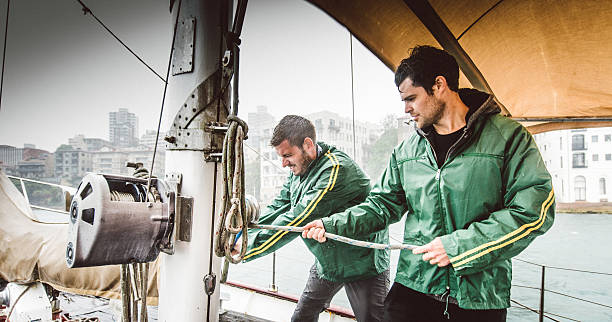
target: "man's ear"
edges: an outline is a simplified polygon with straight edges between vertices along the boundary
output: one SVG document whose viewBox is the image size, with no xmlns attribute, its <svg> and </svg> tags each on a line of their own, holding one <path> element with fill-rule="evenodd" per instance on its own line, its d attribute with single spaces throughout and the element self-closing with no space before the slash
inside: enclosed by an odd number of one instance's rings
<svg viewBox="0 0 612 322">
<path fill-rule="evenodd" d="M 308 151 L 312 149 L 314 149 L 314 142 L 310 137 L 306 137 L 304 140 L 303 146 L 303 150 Z"/>
<path fill-rule="evenodd" d="M 448 85 L 446 80 L 444 76 L 437 76 L 434 81 L 432 88 L 434 94 L 443 92 L 447 89 Z"/>
</svg>

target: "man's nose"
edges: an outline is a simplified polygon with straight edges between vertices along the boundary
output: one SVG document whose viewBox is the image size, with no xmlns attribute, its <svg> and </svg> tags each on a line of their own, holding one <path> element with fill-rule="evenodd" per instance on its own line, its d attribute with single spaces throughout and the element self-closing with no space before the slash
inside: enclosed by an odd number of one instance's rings
<svg viewBox="0 0 612 322">
<path fill-rule="evenodd" d="M 409 102 L 405 102 L 405 113 L 411 113 L 413 109 L 412 104 Z"/>
<path fill-rule="evenodd" d="M 283 167 L 287 167 L 289 165 L 289 161 L 285 158 L 282 158 L 282 165 Z"/>
</svg>

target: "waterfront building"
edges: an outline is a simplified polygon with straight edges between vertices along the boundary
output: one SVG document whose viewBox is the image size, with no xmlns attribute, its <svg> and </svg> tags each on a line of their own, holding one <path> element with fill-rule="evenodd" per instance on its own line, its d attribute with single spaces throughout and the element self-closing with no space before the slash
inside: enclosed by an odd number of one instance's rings
<svg viewBox="0 0 612 322">
<path fill-rule="evenodd" d="M 24 148 L 19 148 L 7 145 L 0 145 L 0 167 L 8 174 L 38 180 L 51 178 L 54 174 L 54 155 L 46 150 L 38 149 L 33 144 L 24 144 Z"/>
<path fill-rule="evenodd" d="M 612 195 L 610 183 L 612 172 L 612 127 L 566 130 L 547 132 L 534 135 L 535 140 L 539 148 L 545 163 L 553 178 L 553 183 L 557 202 L 607 202 L 612 201 Z"/>
<path fill-rule="evenodd" d="M 132 147 L 138 145 L 138 118 L 134 113 L 130 113 L 127 108 L 119 108 L 117 112 L 109 112 L 109 141 L 116 147 Z"/>
<path fill-rule="evenodd" d="M 282 162 L 275 150 L 269 143 L 275 126 L 277 121 L 273 115 L 269 113 L 266 106 L 257 106 L 256 112 L 248 113 L 248 119 L 249 129 L 248 138 L 245 142 L 245 158 L 247 182 L 247 193 L 252 194 L 265 206 L 278 194 L 289 173 L 288 169 L 282 168 Z"/>
<path fill-rule="evenodd" d="M 141 146 L 129 149 L 113 149 L 106 147 L 96 152 L 92 152 L 92 172 L 101 173 L 123 175 L 132 175 L 135 169 L 126 167 L 127 162 L 142 163 L 146 168 L 150 170 L 153 154 L 153 150 L 141 145 Z M 153 171 L 154 175 L 160 178 L 164 178 L 165 164 L 165 158 L 164 151 L 158 149 L 155 160 L 155 163 Z"/>
<path fill-rule="evenodd" d="M 319 112 L 309 114 L 305 116 L 315 125 L 317 135 L 317 139 L 333 145 L 347 154 L 360 165 L 364 165 L 370 157 L 368 151 L 368 146 L 375 142 L 383 131 L 382 127 L 371 123 L 354 120 L 355 129 L 353 132 L 353 121 L 349 116 L 345 117 L 333 112 L 324 110 Z"/>
<path fill-rule="evenodd" d="M 139 144 L 144 146 L 153 151 L 155 147 L 155 142 L 157 135 L 157 131 L 155 130 L 146 130 L 145 134 L 144 134 L 140 137 Z M 157 141 L 157 151 L 161 150 L 165 151 L 166 142 L 164 140 L 166 133 L 164 132 L 160 132 Z"/>
<path fill-rule="evenodd" d="M 62 184 L 76 186 L 85 174 L 92 171 L 92 152 L 73 147 L 70 145 L 62 145 L 55 151 L 55 177 L 59 178 Z"/>
<path fill-rule="evenodd" d="M 113 147 L 112 143 L 106 140 L 98 138 L 88 138 L 81 134 L 79 134 L 68 140 L 68 145 L 80 150 L 87 151 L 91 151 L 91 152 L 100 150 L 104 147 Z"/>
<path fill-rule="evenodd" d="M 10 171 L 14 169 L 19 161 L 23 160 L 23 148 L 18 148 L 13 146 L 5 145 L 0 145 L 0 166 L 6 171 Z"/>
</svg>

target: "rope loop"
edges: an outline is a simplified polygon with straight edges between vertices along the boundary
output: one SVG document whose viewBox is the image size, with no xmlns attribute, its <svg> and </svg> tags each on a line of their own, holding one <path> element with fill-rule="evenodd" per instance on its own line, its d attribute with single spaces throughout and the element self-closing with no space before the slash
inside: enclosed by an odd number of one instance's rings
<svg viewBox="0 0 612 322">
<path fill-rule="evenodd" d="M 232 114 L 227 117 L 229 126 L 224 139 L 223 148 L 222 167 L 224 188 L 223 191 L 223 204 L 221 213 L 216 226 L 215 247 L 215 254 L 220 257 L 225 257 L 230 263 L 239 263 L 245 255 L 248 241 L 247 236 L 247 224 L 249 221 L 245 200 L 243 142 L 248 131 L 248 126 L 245 121 Z M 236 256 L 231 256 L 238 236 L 242 236 L 242 247 L 240 253 Z"/>
</svg>

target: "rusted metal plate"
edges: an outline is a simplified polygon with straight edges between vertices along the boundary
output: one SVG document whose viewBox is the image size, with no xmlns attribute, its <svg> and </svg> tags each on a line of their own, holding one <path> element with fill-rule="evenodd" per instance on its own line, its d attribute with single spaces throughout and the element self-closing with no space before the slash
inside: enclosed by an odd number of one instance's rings
<svg viewBox="0 0 612 322">
<path fill-rule="evenodd" d="M 192 225 L 193 203 L 193 198 L 191 197 L 179 196 L 177 199 L 177 238 L 182 241 L 189 242 L 191 241 L 192 231 Z"/>
<path fill-rule="evenodd" d="M 196 21 L 194 17 L 190 17 L 182 20 L 178 23 L 174 51 L 172 59 L 172 75 L 175 75 L 192 72 L 193 70 L 194 45 L 195 37 L 195 25 Z"/>
</svg>

